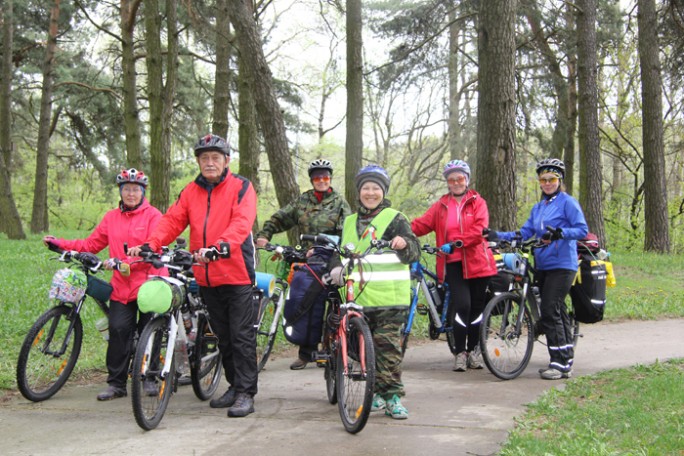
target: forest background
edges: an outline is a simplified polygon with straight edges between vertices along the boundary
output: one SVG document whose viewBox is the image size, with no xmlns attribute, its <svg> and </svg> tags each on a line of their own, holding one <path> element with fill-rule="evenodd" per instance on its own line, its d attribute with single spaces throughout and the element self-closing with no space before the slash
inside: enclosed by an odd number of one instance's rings
<svg viewBox="0 0 684 456">
<path fill-rule="evenodd" d="M 2 0 L 0 83 L 0 231 L 9 239 L 23 239 L 29 233 L 91 230 L 118 199 L 113 177 L 123 168 L 137 167 L 151 176 L 149 200 L 164 211 L 197 172 L 191 146 L 208 131 L 228 137 L 235 151 L 230 169 L 251 179 L 259 193 L 259 223 L 310 186 L 306 173 L 309 161 L 323 156 L 335 164 L 334 186 L 356 205 L 353 175 L 368 162 L 383 164 L 393 177 L 389 198 L 410 218 L 419 215 L 446 190 L 440 169 L 451 158 L 465 159 L 473 169 L 473 187 L 488 200 L 493 229 L 516 229 L 540 195 L 533 168 L 538 159 L 553 156 L 564 159 L 569 170 L 565 185 L 584 207 L 591 228 L 610 249 L 681 253 L 684 249 L 684 78 L 681 69 L 684 57 L 684 0 L 580 0 L 573 3 L 553 0 L 479 0 L 369 1 L 353 0 L 203 1 L 177 0 L 61 1 Z"/>
</svg>

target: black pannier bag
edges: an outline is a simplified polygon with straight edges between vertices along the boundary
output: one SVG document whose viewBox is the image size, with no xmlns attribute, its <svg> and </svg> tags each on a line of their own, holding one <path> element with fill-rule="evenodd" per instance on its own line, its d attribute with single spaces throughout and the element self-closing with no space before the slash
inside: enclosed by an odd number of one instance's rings
<svg viewBox="0 0 684 456">
<path fill-rule="evenodd" d="M 502 254 L 495 253 L 494 258 L 496 262 L 497 270 L 497 275 L 491 277 L 488 284 L 489 291 L 493 294 L 498 294 L 509 291 L 514 279 L 514 274 L 506 268 Z"/>
<path fill-rule="evenodd" d="M 578 274 L 575 282 L 570 290 L 570 294 L 574 310 L 575 319 L 580 322 L 589 324 L 598 322 L 603 319 L 606 301 L 606 281 L 607 275 L 605 262 L 600 260 L 595 260 L 589 255 L 581 255 Z"/>
</svg>

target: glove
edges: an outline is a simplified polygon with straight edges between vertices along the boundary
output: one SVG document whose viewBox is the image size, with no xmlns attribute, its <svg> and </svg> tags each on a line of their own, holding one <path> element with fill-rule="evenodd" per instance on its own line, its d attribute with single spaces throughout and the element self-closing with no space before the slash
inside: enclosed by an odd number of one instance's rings
<svg viewBox="0 0 684 456">
<path fill-rule="evenodd" d="M 498 232 L 490 230 L 489 228 L 484 228 L 482 234 L 485 239 L 486 239 L 490 242 L 498 242 L 499 240 Z"/>
<path fill-rule="evenodd" d="M 562 229 L 560 228 L 547 227 L 547 231 L 542 235 L 541 239 L 545 241 L 553 241 L 563 239 Z"/>
<path fill-rule="evenodd" d="M 444 243 L 440 248 L 441 251 L 446 254 L 451 254 L 453 251 L 453 247 L 451 243 Z"/>
<path fill-rule="evenodd" d="M 332 285 L 341 286 L 343 285 L 345 280 L 344 273 L 344 269 L 341 265 L 337 267 L 333 268 L 330 272 L 323 275 L 322 280 L 325 285 L 328 286 Z"/>
</svg>

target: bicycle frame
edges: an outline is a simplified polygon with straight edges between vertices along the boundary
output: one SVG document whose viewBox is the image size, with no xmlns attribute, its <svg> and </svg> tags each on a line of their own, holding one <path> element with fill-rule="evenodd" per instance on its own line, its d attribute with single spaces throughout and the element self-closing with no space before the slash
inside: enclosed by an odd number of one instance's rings
<svg viewBox="0 0 684 456">
<path fill-rule="evenodd" d="M 417 280 L 411 289 L 412 299 L 406 324 L 402 330 L 402 334 L 406 335 L 410 334 L 415 317 L 418 303 L 418 289 L 422 291 L 427 303 L 428 311 L 430 314 L 436 330 L 440 333 L 447 332 L 450 328 L 446 323 L 449 305 L 450 295 L 450 291 L 447 285 L 443 284 L 445 288 L 445 294 L 441 316 L 438 311 L 437 306 L 430 292 L 425 275 L 432 279 L 437 283 L 438 281 L 437 275 L 429 270 L 419 262 L 416 262 L 411 265 L 411 271 L 412 279 Z"/>
</svg>

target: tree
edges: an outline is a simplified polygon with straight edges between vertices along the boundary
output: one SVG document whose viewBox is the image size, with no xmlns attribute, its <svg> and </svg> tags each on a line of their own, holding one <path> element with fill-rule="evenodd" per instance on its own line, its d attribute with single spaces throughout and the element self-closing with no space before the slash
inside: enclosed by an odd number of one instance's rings
<svg viewBox="0 0 684 456">
<path fill-rule="evenodd" d="M 657 31 L 658 27 L 655 0 L 638 0 L 638 41 L 641 75 L 643 118 L 642 136 L 643 140 L 644 170 L 645 239 L 644 248 L 648 251 L 655 251 L 661 253 L 668 253 L 670 249 L 668 221 L 668 211 L 663 136 L 661 72 Z"/>
<path fill-rule="evenodd" d="M 477 160 L 477 174 L 472 177 L 477 183 L 478 190 L 487 201 L 490 208 L 490 226 L 499 230 L 512 230 L 517 226 L 515 196 L 516 181 L 515 124 L 515 27 L 517 0 L 491 0 L 486 2 L 481 2 L 478 29 L 479 84 L 478 89 Z"/>
<path fill-rule="evenodd" d="M 142 158 L 140 124 L 137 97 L 137 88 L 136 84 L 137 76 L 135 66 L 136 60 L 134 42 L 134 32 L 137 12 L 143 0 L 121 0 L 120 5 L 121 55 L 124 129 L 125 134 L 127 158 L 127 166 L 132 167 L 142 168 L 143 162 Z"/>
<path fill-rule="evenodd" d="M 363 78 L 362 5 L 361 0 L 347 0 L 346 5 L 347 66 L 347 80 L 346 84 L 347 88 L 345 174 L 345 197 L 354 210 L 357 205 L 357 194 L 355 182 L 355 177 L 361 167 L 363 152 Z"/>
<path fill-rule="evenodd" d="M 602 190 L 602 165 L 599 147 L 598 124 L 597 53 L 596 28 L 597 6 L 597 0 L 578 0 L 577 5 L 577 47 L 578 77 L 578 95 L 580 174 L 580 190 L 579 201 L 583 210 L 590 230 L 596 234 L 601 244 L 605 245 L 606 238 L 603 215 Z"/>
</svg>

